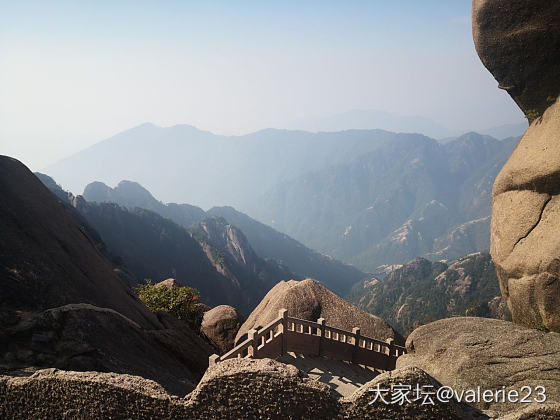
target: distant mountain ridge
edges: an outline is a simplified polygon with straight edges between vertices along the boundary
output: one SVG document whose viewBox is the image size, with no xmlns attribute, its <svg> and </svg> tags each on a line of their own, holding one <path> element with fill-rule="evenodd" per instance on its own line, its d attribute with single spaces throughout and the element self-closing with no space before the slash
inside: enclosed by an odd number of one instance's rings
<svg viewBox="0 0 560 420">
<path fill-rule="evenodd" d="M 511 138 L 500 141 L 486 135 L 468 133 L 444 144 L 421 134 L 393 133 L 381 130 L 354 130 L 316 133 L 270 129 L 244 136 L 231 137 L 215 135 L 189 126 L 159 127 L 147 124 L 119 134 L 52 166 L 48 172 L 65 185 L 85 185 L 96 180 L 114 185 L 126 178 L 139 182 L 164 200 L 168 197 L 188 203 L 209 207 L 222 204 L 231 205 L 263 223 L 288 235 L 311 249 L 353 265 L 363 271 L 374 272 L 380 264 L 402 264 L 418 256 L 436 259 L 450 259 L 489 248 L 490 193 L 493 180 L 518 139 Z M 187 227 L 200 218 L 202 209 L 192 206 L 183 209 L 179 205 L 163 207 L 156 202 L 151 209 Z M 106 200 L 107 189 L 95 184 L 87 192 L 97 200 Z M 135 197 L 140 206 L 149 206 L 144 197 Z"/>
<path fill-rule="evenodd" d="M 75 204 L 77 209 L 99 233 L 111 252 L 121 257 L 125 267 L 135 275 L 137 282 L 143 282 L 147 277 L 157 282 L 172 276 L 181 284 L 200 289 L 202 301 L 211 305 L 228 304 L 236 307 L 243 313 L 248 314 L 272 286 L 282 280 L 294 278 L 294 274 L 272 262 L 267 262 L 255 255 L 242 234 L 236 231 L 217 246 L 214 240 L 203 241 L 187 229 L 152 211 L 138 208 L 132 209 L 125 209 L 113 203 L 90 203 L 78 196 Z M 250 259 L 242 260 L 230 257 L 231 253 L 223 252 L 227 248 L 235 248 L 241 255 L 251 255 Z M 215 226 L 215 232 L 231 232 L 232 228 L 224 223 Z"/>
<path fill-rule="evenodd" d="M 112 202 L 131 209 L 137 207 L 153 211 L 164 217 L 166 217 L 181 225 L 187 227 L 205 217 L 205 213 L 201 208 L 187 204 L 183 204 L 169 203 L 165 204 L 155 199 L 152 194 L 137 183 L 130 181 L 121 181 L 115 188 L 111 188 L 100 182 L 95 182 L 88 184 L 84 190 L 83 195 L 86 200 L 92 202 Z"/>
<path fill-rule="evenodd" d="M 374 272 L 380 264 L 403 264 L 420 255 L 433 259 L 454 259 L 469 253 L 489 249 L 490 198 L 493 180 L 518 141 L 514 138 L 502 141 L 475 133 L 469 133 L 445 145 L 424 136 L 398 136 L 392 142 L 349 163 L 337 165 L 307 174 L 269 190 L 260 201 L 261 206 L 254 216 L 319 251 L 352 264 L 365 271 Z"/>
<path fill-rule="evenodd" d="M 268 129 L 242 136 L 221 136 L 186 125 L 159 127 L 152 124 L 144 124 L 118 134 L 64 159 L 42 170 L 63 185 L 66 190 L 82 191 L 87 184 L 98 180 L 112 186 L 124 179 L 135 180 L 165 201 L 186 202 L 205 208 L 217 205 L 231 205 L 244 211 L 250 210 L 261 194 L 279 183 L 293 179 L 300 175 L 336 164 L 348 162 L 393 140 L 397 134 L 382 130 L 348 130 L 340 132 L 313 133 L 302 131 Z"/>
<path fill-rule="evenodd" d="M 337 293 L 342 294 L 346 293 L 354 283 L 366 277 L 364 273 L 355 268 L 320 254 L 308 248 L 288 236 L 269 227 L 230 207 L 214 207 L 207 212 L 197 207 L 186 204 L 163 203 L 154 198 L 150 192 L 136 182 L 126 181 L 122 181 L 113 189 L 100 182 L 95 182 L 86 186 L 83 196 L 89 202 L 112 202 L 130 209 L 145 208 L 156 212 L 161 216 L 166 217 L 185 227 L 189 227 L 199 238 L 209 234 L 207 227 L 217 222 L 215 220 L 209 225 L 204 218 L 222 218 L 233 225 L 233 229 L 239 228 L 257 254 L 264 259 L 273 259 L 286 266 L 298 278 L 311 277 L 321 282 Z"/>
</svg>

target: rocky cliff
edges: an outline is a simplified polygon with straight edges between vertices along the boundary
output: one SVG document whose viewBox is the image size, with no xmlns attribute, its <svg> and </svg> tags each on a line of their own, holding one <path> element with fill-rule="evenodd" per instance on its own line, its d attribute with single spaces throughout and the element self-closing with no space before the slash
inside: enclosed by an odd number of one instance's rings
<svg viewBox="0 0 560 420">
<path fill-rule="evenodd" d="M 51 367 L 72 370 L 129 373 L 156 380 L 172 393 L 182 395 L 191 390 L 204 372 L 212 347 L 185 324 L 152 314 L 136 297 L 134 293 L 115 273 L 111 264 L 97 248 L 98 243 L 87 233 L 94 229 L 78 224 L 67 203 L 51 193 L 22 163 L 1 155 L 0 165 L 0 269 L 0 370 L 5 372 L 30 371 Z"/>
<path fill-rule="evenodd" d="M 560 147 L 560 105 L 557 100 L 560 86 L 560 2 L 549 0 L 534 2 L 523 0 L 473 0 L 473 35 L 478 54 L 485 65 L 523 111 L 532 123 L 496 179 L 493 190 L 492 202 L 491 252 L 496 264 L 502 292 L 512 313 L 514 322 L 533 327 L 560 331 L 560 238 L 557 233 L 560 210 Z"/>
</svg>

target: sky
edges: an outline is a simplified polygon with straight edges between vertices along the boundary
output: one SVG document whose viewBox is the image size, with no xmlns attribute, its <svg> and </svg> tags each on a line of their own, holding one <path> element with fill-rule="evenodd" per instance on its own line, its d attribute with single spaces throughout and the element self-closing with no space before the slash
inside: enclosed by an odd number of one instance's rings
<svg viewBox="0 0 560 420">
<path fill-rule="evenodd" d="M 469 131 L 523 121 L 522 113 L 481 64 L 473 47 L 470 19 L 471 0 L 322 1 L 164 1 L 0 1 L 0 153 L 16 157 L 35 170 L 129 128 L 148 122 L 163 126 L 189 124 L 218 134 L 239 135 L 270 127 L 283 128 L 304 118 L 368 109 L 384 111 L 399 116 L 419 116 L 429 118 L 453 130 Z"/>
</svg>

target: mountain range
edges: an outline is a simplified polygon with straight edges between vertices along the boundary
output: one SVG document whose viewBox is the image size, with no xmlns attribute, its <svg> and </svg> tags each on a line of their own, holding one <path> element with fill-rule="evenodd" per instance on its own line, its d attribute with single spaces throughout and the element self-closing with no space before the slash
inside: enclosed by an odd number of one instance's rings
<svg viewBox="0 0 560 420">
<path fill-rule="evenodd" d="M 489 248 L 490 197 L 493 180 L 519 138 L 499 140 L 487 135 L 469 133 L 442 143 L 420 134 L 393 133 L 381 130 L 351 130 L 339 132 L 308 132 L 270 129 L 244 136 L 219 136 L 188 126 L 161 127 L 145 124 L 117 135 L 63 160 L 46 170 L 58 181 L 79 191 L 88 185 L 84 195 L 91 201 L 115 201 L 113 194 L 94 180 L 114 185 L 124 179 L 131 179 L 143 185 L 161 199 L 189 204 L 164 205 L 151 202 L 147 197 L 135 197 L 134 205 L 153 210 L 186 227 L 202 216 L 203 210 L 194 206 L 210 207 L 223 204 L 237 208 L 254 220 L 269 226 L 310 248 L 354 266 L 364 272 L 377 272 L 382 265 L 403 264 L 418 256 L 434 259 L 452 259 Z M 234 216 L 223 206 L 211 209 L 210 214 L 229 218 Z M 264 256 L 284 260 L 282 256 L 256 250 Z M 256 242 L 252 235 L 247 233 L 250 242 Z M 121 200 L 120 205 L 132 204 Z"/>
<path fill-rule="evenodd" d="M 353 129 L 360 129 L 364 130 L 379 129 L 396 132 L 421 133 L 432 138 L 448 140 L 463 133 L 459 130 L 451 129 L 431 119 L 418 116 L 398 116 L 384 111 L 368 109 L 358 109 L 340 113 L 302 118 L 287 124 L 289 128 L 316 132 L 327 131 L 325 132 L 343 131 Z M 477 128 L 477 132 L 500 139 L 521 136 L 528 127 L 527 121 L 513 123 L 487 128 Z"/>
<path fill-rule="evenodd" d="M 368 272 L 376 272 L 380 265 L 403 264 L 420 255 L 430 259 L 454 259 L 469 253 L 489 249 L 489 234 L 491 191 L 494 179 L 513 149 L 518 139 L 512 138 L 501 141 L 475 133 L 469 133 L 445 144 L 421 135 L 397 135 L 391 142 L 348 163 L 336 165 L 300 176 L 293 180 L 278 185 L 266 193 L 255 210 L 254 217 L 295 238 L 312 248 L 346 262 Z"/>
<path fill-rule="evenodd" d="M 423 258 L 418 258 L 395 270 L 383 279 L 372 278 L 357 283 L 347 297 L 350 302 L 367 311 L 375 314 L 386 320 L 403 334 L 424 323 L 452 316 L 476 316 L 511 320 L 511 316 L 501 295 L 494 265 L 489 253 L 475 253 L 463 257 L 449 264 L 441 262 L 432 262 Z"/>
<path fill-rule="evenodd" d="M 245 246 L 254 250 L 257 255 L 265 259 L 274 260 L 286 267 L 293 273 L 294 278 L 304 278 L 309 277 L 318 280 L 337 293 L 344 294 L 349 290 L 354 283 L 366 277 L 364 273 L 353 267 L 313 251 L 287 235 L 257 221 L 231 207 L 214 207 L 206 212 L 197 207 L 186 204 L 169 203 L 165 204 L 154 198 L 152 194 L 138 183 L 130 181 L 122 181 L 112 188 L 100 182 L 95 182 L 86 186 L 83 196 L 89 203 L 115 203 L 134 212 L 136 208 L 148 209 L 192 231 L 198 239 L 208 235 L 207 229 L 201 229 L 201 225 L 209 219 L 219 218 L 222 225 L 229 223 L 243 235 L 248 241 Z M 216 227 L 216 221 L 212 221 L 211 225 Z M 228 248 L 221 245 L 216 248 Z"/>
</svg>

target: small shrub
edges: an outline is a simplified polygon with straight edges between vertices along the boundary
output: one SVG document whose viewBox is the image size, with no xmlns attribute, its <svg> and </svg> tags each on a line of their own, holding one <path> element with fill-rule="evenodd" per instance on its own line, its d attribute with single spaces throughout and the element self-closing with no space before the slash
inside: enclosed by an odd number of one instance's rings
<svg viewBox="0 0 560 420">
<path fill-rule="evenodd" d="M 538 111 L 534 109 L 531 109 L 530 111 L 529 109 L 525 115 L 525 116 L 528 120 L 530 124 L 532 122 L 541 116 L 541 113 Z"/>
<path fill-rule="evenodd" d="M 165 286 L 157 287 L 153 283 L 151 279 L 146 279 L 144 284 L 140 285 L 137 289 L 138 296 L 151 312 L 155 312 L 162 311 L 167 312 L 179 319 L 184 320 L 191 320 L 194 316 L 196 304 L 199 302 L 199 290 L 185 286 L 174 287 L 170 288 Z"/>
</svg>

